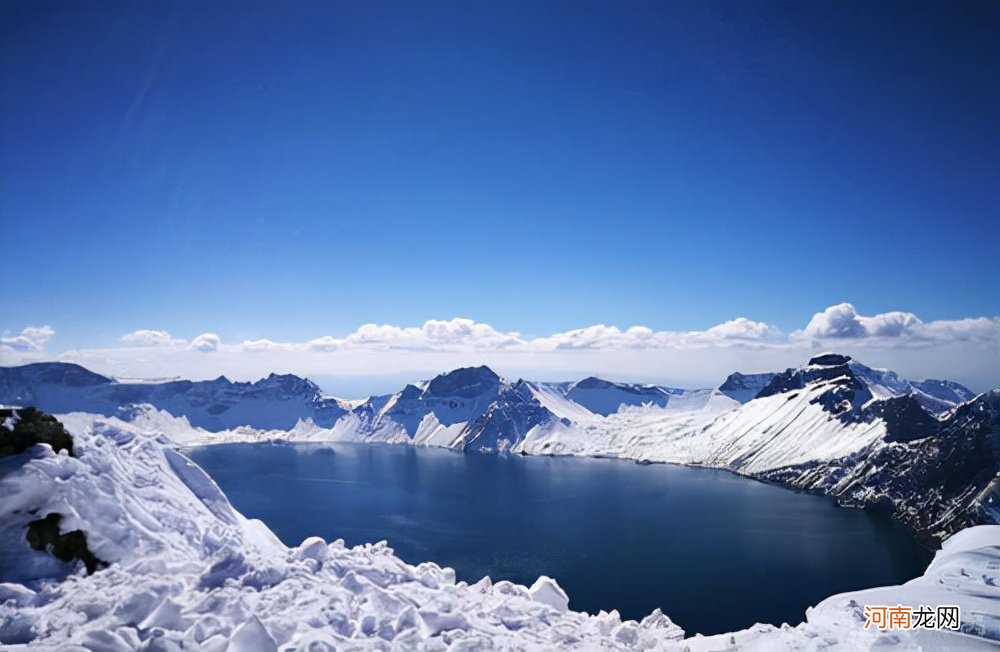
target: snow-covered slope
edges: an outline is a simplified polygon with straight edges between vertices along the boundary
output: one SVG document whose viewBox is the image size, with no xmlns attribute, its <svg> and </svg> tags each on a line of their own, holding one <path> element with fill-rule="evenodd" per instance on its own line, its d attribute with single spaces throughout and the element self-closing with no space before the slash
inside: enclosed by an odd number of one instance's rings
<svg viewBox="0 0 1000 652">
<path fill-rule="evenodd" d="M 760 625 L 733 634 L 683 639 L 683 632 L 658 611 L 639 622 L 621 621 L 616 612 L 591 615 L 567 610 L 567 596 L 553 580 L 542 577 L 529 588 L 486 578 L 474 584 L 456 582 L 454 571 L 426 562 L 413 567 L 399 560 L 383 542 L 351 548 L 314 537 L 287 549 L 261 522 L 247 520 L 235 511 L 212 480 L 159 433 L 117 419 L 74 414 L 64 418 L 74 440 L 74 457 L 43 444 L 0 460 L 0 546 L 0 643 L 6 649 L 118 651 L 131 650 L 325 651 L 347 649 L 508 650 L 547 649 L 608 650 L 774 650 L 955 649 L 991 649 L 1000 639 L 1000 578 L 997 561 L 1000 525 L 967 529 L 948 540 L 924 576 L 904 585 L 834 596 L 806 612 L 807 621 L 796 627 Z M 957 604 L 962 610 L 962 632 L 864 630 L 862 607 L 869 604 Z M 30 545 L 32 522 L 59 521 L 53 536 L 72 538 L 107 566 L 88 575 L 80 561 L 61 562 Z"/>
<path fill-rule="evenodd" d="M 897 430 L 907 432 L 905 418 L 915 410 L 911 396 L 887 401 L 889 419 L 882 421 L 890 434 L 855 452 L 823 461 L 814 461 L 763 471 L 759 476 L 795 487 L 825 492 L 836 496 L 843 504 L 858 505 L 876 504 L 891 510 L 895 517 L 919 531 L 939 538 L 960 528 L 975 524 L 1000 522 L 1000 389 L 979 396 L 950 412 L 944 419 L 930 423 L 932 430 L 917 438 L 893 436 Z M 899 410 L 908 403 L 908 409 Z"/>
</svg>

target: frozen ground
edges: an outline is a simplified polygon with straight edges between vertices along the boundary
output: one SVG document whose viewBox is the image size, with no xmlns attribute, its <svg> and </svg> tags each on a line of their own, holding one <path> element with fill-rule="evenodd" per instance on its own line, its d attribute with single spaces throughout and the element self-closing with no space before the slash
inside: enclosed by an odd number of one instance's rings
<svg viewBox="0 0 1000 652">
<path fill-rule="evenodd" d="M 591 615 L 566 610 L 567 597 L 553 581 L 542 577 L 529 588 L 486 578 L 472 585 L 456 582 L 452 570 L 430 563 L 408 566 L 381 543 L 352 548 L 314 538 L 287 549 L 261 522 L 247 520 L 235 511 L 212 480 L 174 448 L 175 442 L 191 443 L 201 435 L 174 419 L 166 436 L 155 422 L 163 414 L 153 412 L 131 423 L 83 414 L 68 415 L 63 421 L 74 436 L 76 457 L 55 453 L 45 444 L 3 460 L 0 472 L 0 640 L 6 649 L 87 650 L 105 652 L 139 649 L 229 651 L 387 649 L 438 649 L 721 650 L 996 649 L 1000 642 L 1000 525 L 965 529 L 946 541 L 924 576 L 899 587 L 885 587 L 831 597 L 807 612 L 807 622 L 794 628 L 763 625 L 726 635 L 689 638 L 664 615 L 655 612 L 641 622 L 622 622 L 616 613 Z M 881 632 L 863 629 L 864 604 L 956 604 L 962 608 L 963 632 Z M 111 565 L 88 576 L 78 561 L 67 565 L 29 547 L 25 535 L 28 523 L 54 513 L 62 515 L 61 532 L 81 529 L 93 554 Z"/>
</svg>

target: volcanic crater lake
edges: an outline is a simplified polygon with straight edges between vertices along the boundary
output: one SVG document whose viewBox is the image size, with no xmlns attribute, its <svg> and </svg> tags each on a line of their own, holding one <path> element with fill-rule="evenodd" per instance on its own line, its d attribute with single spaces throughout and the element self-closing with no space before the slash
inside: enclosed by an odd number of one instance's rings
<svg viewBox="0 0 1000 652">
<path fill-rule="evenodd" d="M 188 449 L 186 453 L 215 479 L 235 507 L 248 517 L 261 519 L 290 547 L 312 534 L 354 545 L 385 540 L 409 564 L 429 560 L 455 569 L 458 579 L 473 582 L 486 575 L 529 585 L 541 574 L 553 576 L 568 593 L 572 609 L 590 612 L 617 609 L 624 619 L 640 619 L 658 607 L 690 634 L 732 631 L 757 623 L 801 623 L 806 608 L 838 592 L 904 582 L 922 573 L 932 555 L 884 514 L 837 507 L 830 498 L 791 491 L 717 470 L 600 459 L 504 456 L 387 445 L 339 444 L 334 445 L 228 444 Z"/>
</svg>

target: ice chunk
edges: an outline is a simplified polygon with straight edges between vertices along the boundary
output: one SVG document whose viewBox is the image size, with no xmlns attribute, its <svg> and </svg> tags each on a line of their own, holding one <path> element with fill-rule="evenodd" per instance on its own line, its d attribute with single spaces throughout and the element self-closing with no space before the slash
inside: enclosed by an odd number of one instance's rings
<svg viewBox="0 0 1000 652">
<path fill-rule="evenodd" d="M 568 609 L 568 596 L 555 580 L 544 575 L 539 577 L 529 589 L 529 593 L 532 599 L 547 605 L 555 609 L 560 612 L 566 612 Z"/>
<path fill-rule="evenodd" d="M 83 646 L 91 652 L 131 652 L 134 648 L 127 643 L 115 633 L 107 631 L 92 631 L 86 633 L 82 639 Z"/>
<path fill-rule="evenodd" d="M 312 559 L 322 563 L 329 558 L 329 549 L 326 542 L 321 537 L 315 536 L 307 538 L 302 542 L 293 555 L 294 558 L 301 559 Z"/>
<path fill-rule="evenodd" d="M 249 620 L 237 628 L 230 639 L 226 652 L 277 652 L 277 644 L 256 616 L 251 616 Z"/>
<path fill-rule="evenodd" d="M 441 613 L 434 611 L 421 611 L 419 612 L 423 625 L 423 632 L 425 636 L 432 637 L 444 631 L 456 629 L 466 630 L 470 627 L 467 620 L 461 613 Z"/>
<path fill-rule="evenodd" d="M 182 482 L 187 486 L 216 517 L 225 522 L 235 525 L 235 519 L 231 508 L 226 498 L 215 482 L 200 468 L 183 455 L 172 449 L 164 448 L 163 453 L 171 468 Z"/>
</svg>

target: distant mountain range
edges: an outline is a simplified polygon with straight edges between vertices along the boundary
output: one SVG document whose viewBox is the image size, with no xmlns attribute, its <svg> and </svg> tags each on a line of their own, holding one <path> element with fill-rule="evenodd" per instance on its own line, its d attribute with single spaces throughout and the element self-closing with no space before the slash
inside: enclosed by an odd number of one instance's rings
<svg viewBox="0 0 1000 652">
<path fill-rule="evenodd" d="M 89 412 L 147 424 L 168 433 L 178 443 L 273 440 L 407 443 L 484 452 L 600 456 L 716 467 L 798 488 L 825 492 L 850 505 L 880 505 L 923 534 L 939 537 L 971 524 L 1000 521 L 1000 389 L 977 395 L 960 384 L 944 380 L 908 381 L 890 371 L 873 369 L 842 355 L 830 353 L 813 357 L 805 365 L 774 374 L 733 374 L 715 389 L 684 389 L 614 382 L 592 377 L 577 382 L 551 383 L 503 379 L 486 366 L 458 369 L 406 387 L 394 394 L 350 401 L 324 395 L 314 382 L 292 375 L 272 375 L 253 383 L 232 382 L 223 377 L 211 381 L 119 382 L 73 364 L 48 362 L 0 369 L 0 403 L 34 406 L 52 413 Z"/>
</svg>

